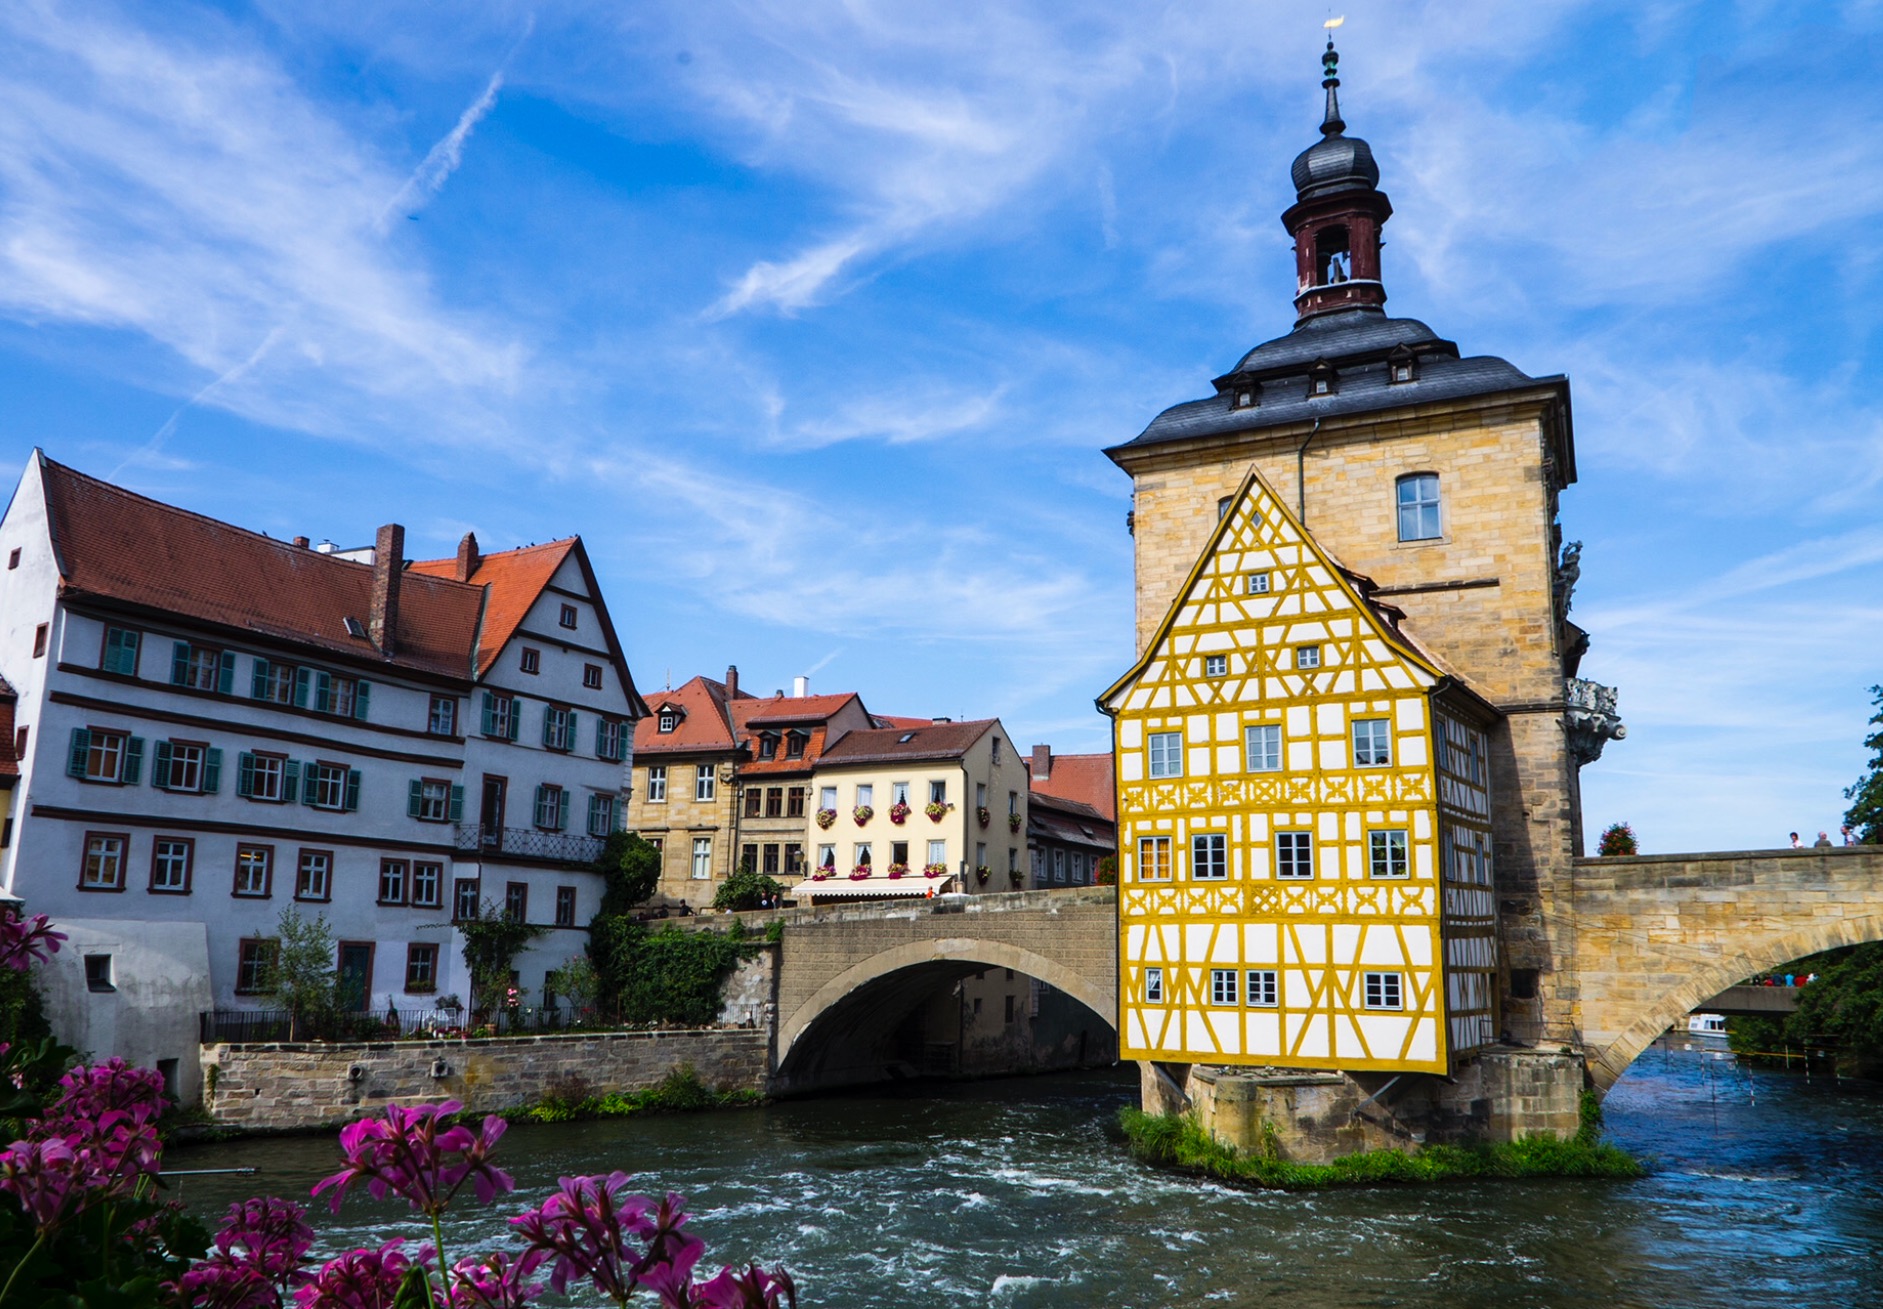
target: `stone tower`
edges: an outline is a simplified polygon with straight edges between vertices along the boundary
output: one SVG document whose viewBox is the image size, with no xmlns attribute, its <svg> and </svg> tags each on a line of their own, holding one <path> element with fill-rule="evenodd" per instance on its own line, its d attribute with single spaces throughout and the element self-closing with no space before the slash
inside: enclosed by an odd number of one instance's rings
<svg viewBox="0 0 1883 1309">
<path fill-rule="evenodd" d="M 1404 629 L 1504 715 L 1492 744 L 1494 874 L 1498 909 L 1500 1031 L 1521 1043 L 1576 1042 L 1574 959 L 1566 956 L 1568 880 L 1581 845 L 1578 769 L 1620 732 L 1611 692 L 1574 679 L 1588 637 L 1568 620 L 1576 547 L 1563 548 L 1557 501 L 1576 476 L 1569 385 L 1563 376 L 1531 377 L 1500 358 L 1465 355 L 1421 321 L 1386 315 L 1380 232 L 1393 212 L 1368 143 L 1346 135 L 1338 100 L 1337 55 L 1330 40 L 1324 59 L 1325 110 L 1320 139 L 1292 162 L 1296 201 L 1281 217 L 1297 248 L 1293 330 L 1256 347 L 1213 383 L 1213 394 L 1162 411 L 1139 436 L 1106 452 L 1133 479 L 1137 648 L 1141 653 L 1251 466 L 1341 564 L 1378 584 L 1373 595 L 1404 612 Z"/>
</svg>

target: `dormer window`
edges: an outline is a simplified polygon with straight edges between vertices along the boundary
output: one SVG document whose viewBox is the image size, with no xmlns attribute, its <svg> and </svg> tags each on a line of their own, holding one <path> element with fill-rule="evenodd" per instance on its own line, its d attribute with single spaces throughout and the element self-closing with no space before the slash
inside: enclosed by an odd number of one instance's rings
<svg viewBox="0 0 1883 1309">
<path fill-rule="evenodd" d="M 1417 362 L 1415 353 L 1403 343 L 1388 356 L 1388 375 L 1390 384 L 1401 384 L 1415 381 L 1417 374 Z"/>
<path fill-rule="evenodd" d="M 758 755 L 761 760 L 771 760 L 776 758 L 779 738 L 776 734 L 766 733 L 759 736 Z"/>
<path fill-rule="evenodd" d="M 1333 366 L 1324 360 L 1320 360 L 1310 369 L 1308 393 L 1310 397 L 1328 396 L 1337 393 L 1337 373 Z"/>
<path fill-rule="evenodd" d="M 670 734 L 675 730 L 678 720 L 678 715 L 669 709 L 660 713 L 658 717 L 658 732 L 662 734 Z"/>
<path fill-rule="evenodd" d="M 1259 403 L 1260 388 L 1257 383 L 1245 380 L 1239 382 L 1228 391 L 1232 409 L 1246 409 L 1255 407 Z"/>
<path fill-rule="evenodd" d="M 786 757 L 794 759 L 803 757 L 808 743 L 808 736 L 800 731 L 792 731 L 785 734 Z"/>
</svg>

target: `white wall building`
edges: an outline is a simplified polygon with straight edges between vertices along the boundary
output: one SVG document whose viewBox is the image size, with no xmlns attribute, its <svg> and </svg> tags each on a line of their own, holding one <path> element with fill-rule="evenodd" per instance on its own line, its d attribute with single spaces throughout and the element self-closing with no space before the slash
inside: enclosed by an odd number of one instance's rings
<svg viewBox="0 0 1883 1309">
<path fill-rule="evenodd" d="M 520 982 L 539 998 L 544 974 L 581 950 L 602 886 L 587 865 L 619 821 L 634 720 L 645 714 L 579 538 L 485 556 L 468 535 L 454 560 L 406 562 L 401 528 L 381 528 L 374 548 L 340 553 L 279 541 L 149 500 L 66 468 L 35 452 L 0 525 L 0 673 L 14 688 L 19 772 L 11 843 L 0 851 L 0 891 L 54 917 L 73 943 L 53 960 L 48 986 L 56 1029 L 92 1052 L 178 1069 L 178 1093 L 194 1099 L 198 1010 L 261 1007 L 255 984 L 283 907 L 328 919 L 344 996 L 358 1009 L 421 1008 L 447 992 L 470 998 L 453 918 L 488 900 L 550 930 L 520 958 Z"/>
</svg>

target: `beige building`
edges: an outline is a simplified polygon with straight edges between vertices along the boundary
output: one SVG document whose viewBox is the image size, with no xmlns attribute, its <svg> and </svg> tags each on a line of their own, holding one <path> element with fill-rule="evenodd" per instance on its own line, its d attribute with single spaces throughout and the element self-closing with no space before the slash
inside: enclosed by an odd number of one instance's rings
<svg viewBox="0 0 1883 1309">
<path fill-rule="evenodd" d="M 734 843 L 732 835 L 736 796 L 736 748 L 726 702 L 738 694 L 735 668 L 724 682 L 697 676 L 680 687 L 650 697 L 650 715 L 637 723 L 627 826 L 663 851 L 659 897 L 697 907 L 710 903 L 718 886 L 733 870 Z"/>
<path fill-rule="evenodd" d="M 958 722 L 937 720 L 921 725 L 852 732 L 825 748 L 814 775 L 816 798 L 806 836 L 812 852 L 812 876 L 797 888 L 800 902 L 924 895 L 944 891 L 979 893 L 1020 889 L 1026 885 L 1028 766 L 997 719 Z"/>
</svg>

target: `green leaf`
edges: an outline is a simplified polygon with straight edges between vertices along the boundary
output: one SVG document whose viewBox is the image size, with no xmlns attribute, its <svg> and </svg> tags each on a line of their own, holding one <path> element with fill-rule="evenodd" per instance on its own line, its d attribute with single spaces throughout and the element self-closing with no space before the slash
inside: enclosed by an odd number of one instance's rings
<svg viewBox="0 0 1883 1309">
<path fill-rule="evenodd" d="M 436 1304 L 432 1284 L 421 1266 L 414 1265 L 410 1267 L 401 1281 L 393 1302 L 392 1309 L 435 1309 Z"/>
</svg>

